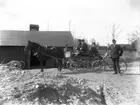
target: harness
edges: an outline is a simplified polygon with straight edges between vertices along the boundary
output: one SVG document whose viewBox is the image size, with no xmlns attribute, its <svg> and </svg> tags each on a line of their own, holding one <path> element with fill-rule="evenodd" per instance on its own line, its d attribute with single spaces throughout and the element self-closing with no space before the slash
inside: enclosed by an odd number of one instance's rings
<svg viewBox="0 0 140 105">
<path fill-rule="evenodd" d="M 48 54 L 46 54 L 42 52 L 40 52 L 42 54 L 49 57 L 59 60 L 64 60 L 61 58 L 55 57 Z M 37 53 L 39 53 L 40 50 L 40 46 L 39 45 Z"/>
</svg>

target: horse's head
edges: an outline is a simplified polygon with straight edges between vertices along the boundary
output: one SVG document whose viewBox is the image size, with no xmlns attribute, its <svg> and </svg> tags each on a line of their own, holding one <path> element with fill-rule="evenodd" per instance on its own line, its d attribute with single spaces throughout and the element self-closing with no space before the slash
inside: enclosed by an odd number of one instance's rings
<svg viewBox="0 0 140 105">
<path fill-rule="evenodd" d="M 31 51 L 32 49 L 32 42 L 30 41 L 29 40 L 26 47 L 25 45 L 24 51 L 27 52 Z"/>
<path fill-rule="evenodd" d="M 28 43 L 26 47 L 25 46 L 24 51 L 29 52 L 29 51 L 33 52 L 37 52 L 37 51 L 39 47 L 40 46 L 36 43 L 29 41 L 28 42 Z"/>
<path fill-rule="evenodd" d="M 24 49 L 24 51 L 28 53 L 29 52 L 33 52 L 34 57 L 35 56 L 38 56 L 39 51 L 41 46 L 38 44 L 34 42 L 28 41 L 28 44 L 27 45 Z"/>
</svg>

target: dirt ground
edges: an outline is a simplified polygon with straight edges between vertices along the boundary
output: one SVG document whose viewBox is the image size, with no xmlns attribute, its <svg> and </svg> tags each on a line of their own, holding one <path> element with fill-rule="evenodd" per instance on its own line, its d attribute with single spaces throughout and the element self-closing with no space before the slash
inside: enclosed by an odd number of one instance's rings
<svg viewBox="0 0 140 105">
<path fill-rule="evenodd" d="M 106 101 L 108 105 L 126 105 L 140 105 L 140 69 L 139 62 L 134 62 L 130 64 L 127 65 L 129 66 L 127 71 L 125 72 L 123 76 L 117 75 L 113 75 L 113 71 L 108 72 L 104 72 L 100 73 L 101 72 L 86 73 L 68 74 L 66 74 L 66 75 L 78 78 L 82 78 L 87 79 L 93 81 L 97 81 L 97 84 L 103 84 L 105 85 Z M 111 86 L 112 90 L 108 90 Z M 111 91 L 110 93 L 107 91 Z M 119 102 L 120 101 L 122 102 Z"/>
<path fill-rule="evenodd" d="M 112 71 L 97 72 L 91 71 L 92 72 L 78 71 L 79 72 L 75 71 L 72 72 L 68 70 L 63 70 L 63 75 L 70 76 L 76 78 L 86 79 L 90 80 L 89 85 L 89 86 L 93 88 L 96 85 L 104 85 L 106 99 L 106 103 L 109 105 L 140 105 L 140 63 L 138 62 L 134 62 L 132 63 L 128 63 L 128 68 L 126 72 L 125 72 L 123 76 L 117 75 L 113 75 L 114 72 Z M 91 85 L 90 83 L 94 83 L 94 85 Z"/>
<path fill-rule="evenodd" d="M 63 69 L 61 75 L 83 80 L 83 79 L 88 80 L 87 85 L 94 90 L 100 88 L 98 87 L 103 86 L 103 91 L 105 96 L 105 100 L 107 105 L 140 105 L 140 69 L 139 62 L 134 62 L 129 64 L 128 65 L 128 69 L 124 74 L 123 76 L 117 75 L 113 75 L 113 71 L 106 71 L 102 72 L 98 71 L 87 71 L 83 70 L 77 71 L 72 71 L 65 69 Z M 0 92 L 2 93 L 6 92 L 8 94 L 10 88 L 12 88 L 13 84 L 7 84 L 8 82 L 3 83 L 8 85 L 4 86 L 6 87 L 2 87 L 3 81 L 1 77 L 0 88 Z M 50 75 L 56 75 L 57 73 L 57 69 L 53 68 L 51 69 L 45 69 L 44 75 L 45 74 L 52 76 Z M 33 73 L 31 74 L 39 74 L 37 73 L 41 70 L 37 69 L 35 70 L 29 70 Z M 24 82 L 26 82 L 26 84 L 32 83 L 28 79 L 32 77 L 26 77 L 28 80 Z M 19 82 L 18 85 L 22 84 L 24 83 Z M 32 81 L 33 82 L 37 79 L 32 79 Z M 80 104 L 74 104 L 77 105 L 82 105 Z M 8 79 L 4 81 L 9 81 Z M 0 98 L 1 100 L 1 96 L 0 94 Z M 12 78 L 13 80 L 15 79 L 13 78 Z M 2 75 L 1 76 L 2 78 Z M 4 90 L 6 91 L 3 91 Z"/>
</svg>

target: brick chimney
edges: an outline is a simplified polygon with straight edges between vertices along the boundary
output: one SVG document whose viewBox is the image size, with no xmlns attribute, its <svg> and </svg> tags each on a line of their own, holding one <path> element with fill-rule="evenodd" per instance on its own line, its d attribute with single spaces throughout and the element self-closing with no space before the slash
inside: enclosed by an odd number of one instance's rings
<svg viewBox="0 0 140 105">
<path fill-rule="evenodd" d="M 30 31 L 39 31 L 39 25 L 34 24 L 30 24 Z"/>
</svg>

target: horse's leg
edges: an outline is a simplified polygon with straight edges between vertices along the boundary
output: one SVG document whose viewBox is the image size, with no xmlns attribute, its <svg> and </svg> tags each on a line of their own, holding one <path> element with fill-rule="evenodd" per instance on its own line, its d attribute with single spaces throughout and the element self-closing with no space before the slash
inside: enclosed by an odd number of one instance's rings
<svg viewBox="0 0 140 105">
<path fill-rule="evenodd" d="M 63 62 L 62 60 L 58 60 L 58 68 L 59 72 L 61 72 L 63 65 L 62 61 Z"/>
<path fill-rule="evenodd" d="M 65 57 L 62 61 L 62 68 L 64 68 L 64 70 L 67 66 Z"/>
<path fill-rule="evenodd" d="M 59 71 L 58 68 L 58 60 L 56 58 L 55 62 L 57 70 L 56 75 L 57 76 Z"/>
<path fill-rule="evenodd" d="M 56 66 L 58 71 L 57 72 L 57 76 L 58 74 L 59 73 L 60 73 L 62 69 L 62 64 L 63 66 L 62 61 L 63 60 L 56 60 Z"/>
<path fill-rule="evenodd" d="M 40 62 L 41 72 L 44 72 L 43 64 L 43 60 L 40 60 Z"/>
</svg>

